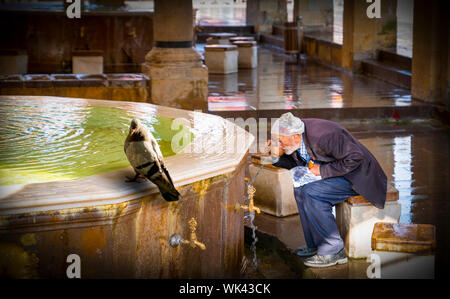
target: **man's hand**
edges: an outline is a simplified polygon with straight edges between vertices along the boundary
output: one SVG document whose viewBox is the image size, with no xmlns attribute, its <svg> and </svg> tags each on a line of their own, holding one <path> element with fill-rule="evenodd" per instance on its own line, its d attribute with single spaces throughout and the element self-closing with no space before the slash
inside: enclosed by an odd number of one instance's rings
<svg viewBox="0 0 450 299">
<path fill-rule="evenodd" d="M 266 144 L 266 152 L 276 157 L 280 157 L 284 152 L 281 148 L 278 142 L 273 142 L 269 139 Z"/>
<path fill-rule="evenodd" d="M 270 149 L 271 142 L 270 138 L 266 143 L 263 151 L 264 154 L 270 154 L 271 148 Z"/>
<path fill-rule="evenodd" d="M 314 164 L 312 168 L 309 169 L 313 175 L 314 174 L 316 176 L 320 176 L 320 165 L 318 164 Z"/>
</svg>

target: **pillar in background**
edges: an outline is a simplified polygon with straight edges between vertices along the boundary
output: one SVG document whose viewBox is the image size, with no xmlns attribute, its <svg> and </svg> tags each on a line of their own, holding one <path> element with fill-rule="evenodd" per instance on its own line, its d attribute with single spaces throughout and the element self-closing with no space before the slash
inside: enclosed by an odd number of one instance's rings
<svg viewBox="0 0 450 299">
<path fill-rule="evenodd" d="M 320 31 L 327 30 L 331 31 L 333 23 L 333 0 L 294 0 L 294 22 L 297 18 L 298 15 L 302 17 L 303 28 L 304 32 L 313 31 Z"/>
<path fill-rule="evenodd" d="M 359 70 L 361 60 L 368 59 L 376 59 L 376 50 L 381 49 L 396 49 L 396 18 L 397 0 L 378 0 L 381 4 L 381 18 L 369 18 L 367 14 L 367 8 L 372 4 L 365 1 L 357 0 L 344 0 L 343 40 L 342 54 L 343 67 L 350 70 L 355 71 Z"/>
<path fill-rule="evenodd" d="M 207 105 L 208 85 L 208 74 L 207 67 L 203 65 L 201 56 L 193 47 L 193 13 L 192 0 L 155 0 L 154 9 L 154 47 L 146 56 L 143 70 L 150 78 L 150 88 L 151 102 L 155 104 L 191 110 L 198 109 L 206 110 Z"/>
<path fill-rule="evenodd" d="M 413 46 L 412 71 L 411 92 L 413 97 L 426 101 L 444 104 L 450 106 L 449 93 L 450 72 L 449 67 L 449 13 L 447 0 L 434 0 L 426 1 L 414 0 Z"/>
<path fill-rule="evenodd" d="M 246 11 L 246 22 L 253 25 L 256 33 L 272 33 L 272 25 L 283 25 L 287 20 L 287 4 L 286 0 L 247 0 Z"/>
</svg>

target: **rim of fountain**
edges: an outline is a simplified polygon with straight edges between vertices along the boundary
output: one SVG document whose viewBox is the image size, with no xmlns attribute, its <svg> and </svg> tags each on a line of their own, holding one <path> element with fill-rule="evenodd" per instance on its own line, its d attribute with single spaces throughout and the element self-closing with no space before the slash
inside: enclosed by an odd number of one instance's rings
<svg viewBox="0 0 450 299">
<path fill-rule="evenodd" d="M 184 125 L 190 125 L 191 130 L 194 134 L 194 140 L 176 155 L 165 158 L 165 163 L 170 172 L 175 185 L 177 187 L 234 171 L 247 153 L 254 140 L 254 136 L 238 126 L 227 120 L 215 115 L 139 102 L 132 102 L 46 96 L 0 96 L 0 100 L 21 100 L 28 99 L 37 100 L 74 101 L 94 106 L 105 106 L 126 109 L 131 109 L 136 112 L 147 112 L 174 119 L 180 119 Z M 156 185 L 148 181 L 138 184 L 125 182 L 125 177 L 134 175 L 134 170 L 130 167 L 123 168 L 74 180 L 56 181 L 18 185 L 12 185 L 0 186 L 0 216 L 34 213 L 56 210 L 119 204 L 159 192 Z M 194 153 L 192 149 L 196 146 L 212 146 L 208 152 Z M 222 151 L 231 147 L 235 149 L 232 153 Z"/>
</svg>

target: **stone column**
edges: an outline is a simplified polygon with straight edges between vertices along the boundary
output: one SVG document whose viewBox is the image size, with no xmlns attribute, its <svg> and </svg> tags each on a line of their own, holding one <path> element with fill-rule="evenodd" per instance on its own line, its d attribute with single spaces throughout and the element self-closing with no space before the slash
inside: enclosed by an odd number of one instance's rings
<svg viewBox="0 0 450 299">
<path fill-rule="evenodd" d="M 397 0 L 378 0 L 381 5 L 380 14 L 381 18 L 369 18 L 367 14 L 367 8 L 374 3 L 358 0 L 344 0 L 343 40 L 343 45 L 342 50 L 343 54 L 343 67 L 350 70 L 355 71 L 359 70 L 361 60 L 368 59 L 376 59 L 376 49 L 396 48 L 396 16 Z"/>
<path fill-rule="evenodd" d="M 201 56 L 193 47 L 193 13 L 192 0 L 155 0 L 154 9 L 154 47 L 146 56 L 143 71 L 150 77 L 150 101 L 155 104 L 191 110 L 200 109 L 206 111 L 207 107 L 208 85 L 208 73 L 207 68 L 202 62 Z"/>
<path fill-rule="evenodd" d="M 333 0 L 294 0 L 294 22 L 297 18 L 298 15 L 302 17 L 303 28 L 305 32 L 311 31 L 326 30 L 331 30 L 333 23 Z"/>
<path fill-rule="evenodd" d="M 413 42 L 412 73 L 411 92 L 413 97 L 426 101 L 450 105 L 449 94 L 450 73 L 449 66 L 449 30 L 448 1 L 440 0 L 421 1 L 415 0 L 414 5 Z"/>
</svg>

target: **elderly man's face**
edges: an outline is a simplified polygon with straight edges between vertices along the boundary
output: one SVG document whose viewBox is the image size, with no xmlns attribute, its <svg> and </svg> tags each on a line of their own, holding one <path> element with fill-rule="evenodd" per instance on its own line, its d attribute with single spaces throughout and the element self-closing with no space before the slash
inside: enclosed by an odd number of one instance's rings
<svg viewBox="0 0 450 299">
<path fill-rule="evenodd" d="M 287 154 L 292 154 L 293 152 L 301 147 L 301 134 L 295 134 L 290 136 L 286 136 L 282 135 L 272 134 L 272 145 L 280 148 Z M 282 154 L 281 152 L 280 155 Z"/>
</svg>

